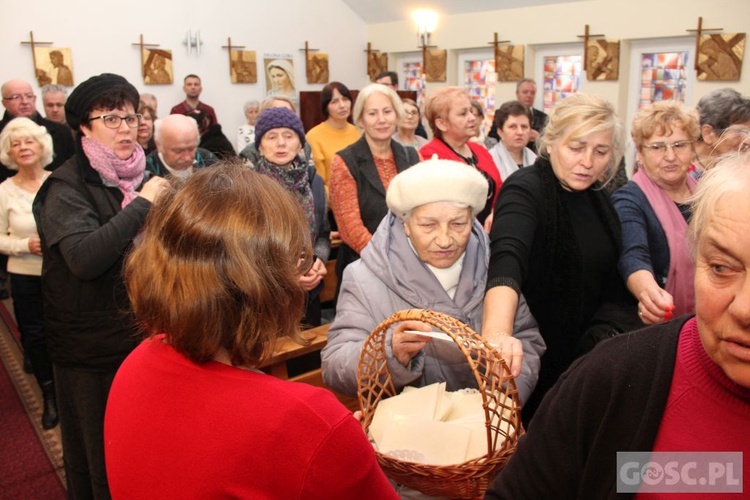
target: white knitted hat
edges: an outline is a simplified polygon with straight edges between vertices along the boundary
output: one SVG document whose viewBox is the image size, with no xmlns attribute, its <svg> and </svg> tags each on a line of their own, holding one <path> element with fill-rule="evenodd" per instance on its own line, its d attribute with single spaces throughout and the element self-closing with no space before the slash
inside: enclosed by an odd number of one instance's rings
<svg viewBox="0 0 750 500">
<path fill-rule="evenodd" d="M 489 187 L 484 175 L 475 168 L 467 164 L 449 160 L 433 158 L 417 164 L 398 174 L 390 183 L 386 197 L 387 206 L 396 216 L 403 220 L 412 209 L 425 204 L 444 201 L 464 204 L 471 207 L 474 216 L 485 207 Z"/>
</svg>

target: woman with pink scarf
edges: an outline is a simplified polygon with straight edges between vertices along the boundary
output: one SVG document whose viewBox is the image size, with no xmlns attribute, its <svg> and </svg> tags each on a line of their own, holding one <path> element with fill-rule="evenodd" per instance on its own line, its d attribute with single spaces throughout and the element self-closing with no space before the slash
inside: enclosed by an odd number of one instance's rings
<svg viewBox="0 0 750 500">
<path fill-rule="evenodd" d="M 631 132 L 637 151 L 638 170 L 630 181 L 613 195 L 613 202 L 622 224 L 623 251 L 618 265 L 630 291 L 639 302 L 638 309 L 641 320 L 647 324 L 656 324 L 680 315 L 694 313 L 695 303 L 693 286 L 694 268 L 685 239 L 690 215 L 688 201 L 696 187 L 696 181 L 687 174 L 694 156 L 694 142 L 700 132 L 697 117 L 682 104 L 675 101 L 662 101 L 641 109 L 634 118 Z"/>
<path fill-rule="evenodd" d="M 76 154 L 52 173 L 40 188 L 33 204 L 33 212 L 41 241 L 42 265 L 42 288 L 47 346 L 53 365 L 69 498 L 109 498 L 109 493 L 104 463 L 103 418 L 108 393 L 117 368 L 137 344 L 137 330 L 121 277 L 124 258 L 144 223 L 152 202 L 167 182 L 157 176 L 147 180 L 144 151 L 136 140 L 141 116 L 136 113 L 140 96 L 135 88 L 120 75 L 104 74 L 88 79 L 76 88 L 65 103 L 68 123 L 76 132 Z"/>
</svg>

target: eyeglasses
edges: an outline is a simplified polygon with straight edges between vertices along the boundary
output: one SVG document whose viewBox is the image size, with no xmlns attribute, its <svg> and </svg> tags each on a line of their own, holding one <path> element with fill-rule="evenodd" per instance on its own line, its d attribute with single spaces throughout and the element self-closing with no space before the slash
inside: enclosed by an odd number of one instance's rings
<svg viewBox="0 0 750 500">
<path fill-rule="evenodd" d="M 32 93 L 28 93 L 26 94 L 14 94 L 7 97 L 3 97 L 3 100 L 11 101 L 24 100 L 32 101 L 36 99 L 36 95 Z"/>
<path fill-rule="evenodd" d="M 98 119 L 101 119 L 106 128 L 115 129 L 119 128 L 124 120 L 129 128 L 137 128 L 143 115 L 139 114 L 130 115 L 123 117 L 112 114 L 109 115 L 103 115 L 89 118 L 90 121 Z"/>
<path fill-rule="evenodd" d="M 415 110 L 411 111 L 406 110 L 405 113 L 408 116 L 418 116 L 419 112 Z"/>
<path fill-rule="evenodd" d="M 665 155 L 667 150 L 670 147 L 675 154 L 681 154 L 692 150 L 693 141 L 678 141 L 671 144 L 660 142 L 659 143 L 645 144 L 642 146 L 644 150 L 656 155 Z"/>
</svg>

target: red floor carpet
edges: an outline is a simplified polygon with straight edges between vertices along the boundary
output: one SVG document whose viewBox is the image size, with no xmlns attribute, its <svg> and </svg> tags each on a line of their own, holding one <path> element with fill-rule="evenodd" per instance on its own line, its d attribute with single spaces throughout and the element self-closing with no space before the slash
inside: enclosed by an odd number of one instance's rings
<svg viewBox="0 0 750 500">
<path fill-rule="evenodd" d="M 23 500 L 27 499 L 42 500 L 64 499 L 66 493 L 58 475 L 43 446 L 3 362 L 0 362 L 0 500 Z M 9 335 L 3 323 L 1 335 Z"/>
<path fill-rule="evenodd" d="M 4 367 L 0 364 L 0 499 L 65 499 L 65 491 L 43 448 L 8 375 Z"/>
</svg>

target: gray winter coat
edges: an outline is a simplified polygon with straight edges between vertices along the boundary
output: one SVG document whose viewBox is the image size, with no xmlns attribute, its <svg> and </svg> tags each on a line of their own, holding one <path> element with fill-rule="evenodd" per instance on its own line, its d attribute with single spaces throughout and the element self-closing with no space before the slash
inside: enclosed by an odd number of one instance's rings
<svg viewBox="0 0 750 500">
<path fill-rule="evenodd" d="M 449 315 L 465 323 L 477 332 L 481 331 L 484 295 L 489 258 L 489 244 L 487 236 L 479 223 L 475 220 L 466 250 L 459 282 L 454 299 L 450 298 L 432 272 L 418 257 L 410 245 L 401 222 L 389 211 L 361 255 L 361 259 L 350 265 L 344 273 L 335 319 L 328 333 L 328 343 L 321 353 L 323 377 L 326 384 L 337 391 L 352 396 L 356 394 L 356 377 L 360 352 L 365 340 L 378 324 L 397 311 L 414 308 L 435 310 Z M 398 390 L 407 385 L 418 387 L 444 381 L 448 391 L 477 386 L 473 375 L 463 355 L 455 344 L 434 339 L 405 367 L 397 361 L 390 348 L 390 339 L 393 332 L 388 332 L 386 353 L 394 384 Z M 514 324 L 514 336 L 522 341 L 524 356 L 522 371 L 516 381 L 522 404 L 529 397 L 537 382 L 541 356 L 545 350 L 545 345 L 524 298 L 520 296 Z"/>
</svg>

